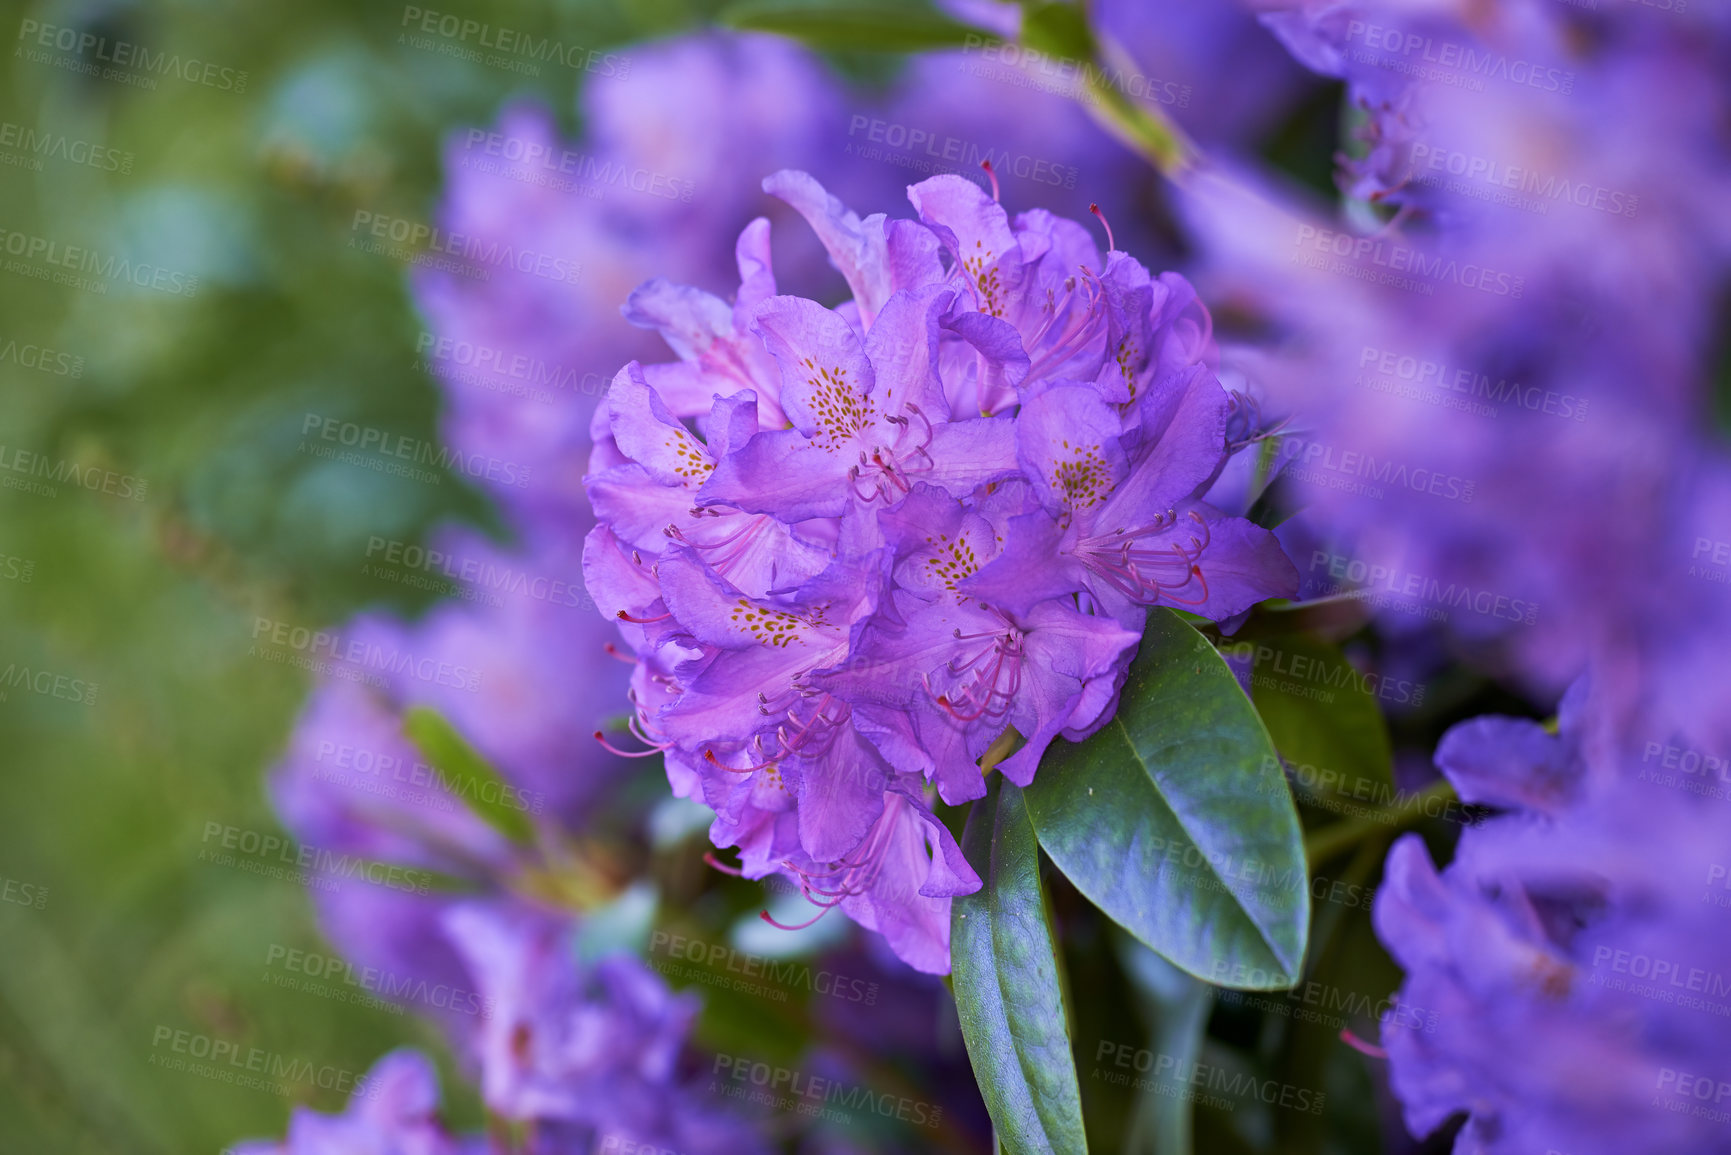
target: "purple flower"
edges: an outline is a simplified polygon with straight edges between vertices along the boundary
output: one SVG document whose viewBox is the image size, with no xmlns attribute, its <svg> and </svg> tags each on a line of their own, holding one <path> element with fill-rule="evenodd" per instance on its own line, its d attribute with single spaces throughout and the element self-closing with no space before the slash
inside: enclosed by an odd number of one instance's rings
<svg viewBox="0 0 1731 1155">
<path fill-rule="evenodd" d="M 405 1049 L 385 1054 L 357 1084 L 346 1113 L 330 1117 L 300 1106 L 294 1110 L 283 1142 L 248 1141 L 229 1148 L 229 1155 L 480 1155 L 486 1145 L 479 1139 L 460 1140 L 451 1136 L 438 1121 L 439 1093 L 437 1076 L 431 1062 L 419 1052 Z"/>
<path fill-rule="evenodd" d="M 697 1008 L 693 997 L 672 994 L 661 979 L 634 958 L 610 955 L 587 970 L 576 962 L 567 922 L 490 903 L 455 905 L 442 919 L 448 936 L 469 967 L 473 983 L 492 1009 L 473 1040 L 472 1056 L 479 1069 L 482 1095 L 490 1111 L 504 1118 L 532 1123 L 579 1149 L 592 1149 L 575 1141 L 580 1134 L 596 1144 L 605 1137 L 701 1155 L 762 1150 L 762 1140 L 738 1119 L 703 1105 L 695 1085 L 688 1083 L 679 1063 Z"/>
<path fill-rule="evenodd" d="M 969 595 L 971 576 L 994 563 L 1012 517 L 1032 503 L 1029 485 L 1018 480 L 987 494 L 972 507 L 924 484 L 882 519 L 894 553 L 895 605 L 859 633 L 847 663 L 813 681 L 855 705 L 856 724 L 900 770 L 934 778 L 945 801 L 955 805 L 985 793 L 977 762 L 1008 725 L 1029 739 L 1023 748 L 999 765 L 1020 786 L 1031 781 L 1045 747 L 1062 731 L 1076 737 L 1104 721 L 1115 702 L 1120 673 L 1140 637 L 1112 618 L 1081 613 L 1066 590 L 1012 604 Z"/>
<path fill-rule="evenodd" d="M 1556 735 L 1529 721 L 1479 718 L 1450 730 L 1437 750 L 1437 763 L 1465 799 L 1503 812 L 1464 831 L 1453 863 L 1439 875 L 1417 836 L 1404 836 L 1392 849 L 1374 913 L 1378 934 L 1408 973 L 1396 1004 L 1382 1025 L 1392 1084 L 1413 1134 L 1426 1135 L 1457 1114 L 1468 1115 L 1454 1150 L 1494 1155 L 1552 1149 L 1583 1153 L 1641 1150 L 1714 1150 L 1723 1146 L 1724 1115 L 1694 1097 L 1721 1084 L 1728 1059 L 1722 1017 L 1731 1012 L 1722 972 L 1730 925 L 1718 896 L 1724 873 L 1722 803 L 1701 800 L 1656 773 L 1645 740 L 1608 726 L 1606 708 L 1579 683 L 1562 702 Z"/>
<path fill-rule="evenodd" d="M 922 971 L 948 971 L 948 899 L 980 884 L 928 806 L 926 782 L 951 804 L 983 794 L 980 758 L 1013 727 L 1027 742 L 1001 765 L 1025 785 L 1055 737 L 1081 738 L 1110 718 L 1147 604 L 1180 604 L 1222 618 L 1297 585 L 1272 535 L 1203 502 L 1227 460 L 1228 397 L 1214 377 L 1210 319 L 1181 277 L 1156 277 L 1120 251 L 1102 256 L 1083 227 L 1035 209 L 1014 219 L 969 181 L 940 175 L 908 190 L 921 221 L 856 215 L 805 173 L 780 172 L 763 183 L 810 222 L 854 296 L 834 309 L 776 291 L 765 220 L 749 224 L 736 247 L 740 290 L 731 306 L 702 291 L 652 280 L 632 296 L 627 315 L 662 332 L 679 360 L 621 369 L 597 418 L 589 487 L 601 521 L 584 548 L 591 593 L 640 659 L 632 690 L 637 734 L 664 754 L 673 789 L 714 809 L 713 841 L 738 850 L 743 875 L 788 874 L 823 912 L 837 905 Z"/>
<path fill-rule="evenodd" d="M 1701 458 L 1714 302 L 1730 250 L 1723 215 L 1707 206 L 1731 189 L 1731 166 L 1709 127 L 1731 109 L 1723 84 L 1724 20 L 1696 12 L 1645 22 L 1634 7 L 1589 13 L 1564 4 L 1479 11 L 1471 5 L 1305 2 L 1259 4 L 1294 55 L 1312 69 L 1345 80 L 1364 133 L 1341 159 L 1346 206 L 1308 205 L 1295 192 L 1221 165 L 1199 165 L 1178 191 L 1200 253 L 1198 277 L 1212 300 L 1231 300 L 1268 339 L 1255 349 L 1226 348 L 1222 377 L 1253 390 L 1270 412 L 1292 415 L 1278 461 L 1311 506 L 1287 534 L 1309 533 L 1315 543 L 1303 590 L 1312 595 L 1365 587 L 1388 634 L 1447 633 L 1440 643 L 1484 670 L 1553 697 L 1592 661 L 1608 674 L 1656 634 L 1656 619 L 1692 620 L 1698 599 L 1673 551 L 1686 510 L 1675 480 Z M 1337 562 L 1380 579 L 1340 582 Z M 1648 691 L 1605 681 L 1608 695 L 1640 696 Z"/>
</svg>

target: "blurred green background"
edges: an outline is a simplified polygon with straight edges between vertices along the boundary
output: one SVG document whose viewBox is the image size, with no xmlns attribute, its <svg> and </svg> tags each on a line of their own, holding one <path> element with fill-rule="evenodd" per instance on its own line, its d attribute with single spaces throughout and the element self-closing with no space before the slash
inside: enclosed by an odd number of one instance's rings
<svg viewBox="0 0 1731 1155">
<path fill-rule="evenodd" d="M 439 136 L 453 125 L 486 121 L 508 96 L 532 93 L 569 119 L 581 73 L 561 68 L 522 78 L 399 45 L 400 4 L 184 2 L 6 4 L 0 29 L 12 47 L 0 59 L 0 664 L 0 886 L 11 887 L 0 907 L 0 1150 L 43 1152 L 213 1152 L 241 1137 L 281 1135 L 290 1100 L 151 1065 L 162 1029 L 181 1030 L 357 1073 L 394 1043 L 434 1039 L 417 1019 L 268 984 L 270 948 L 321 949 L 301 887 L 201 859 L 207 824 L 277 832 L 261 786 L 309 683 L 304 672 L 248 655 L 256 616 L 315 626 L 374 603 L 415 611 L 418 594 L 361 574 L 369 534 L 417 541 L 440 519 L 488 520 L 484 502 L 453 475 L 428 485 L 300 453 L 302 415 L 318 412 L 413 436 L 432 436 L 436 390 L 415 363 L 416 318 L 400 264 L 346 246 L 357 206 L 427 220 L 437 197 Z M 490 6 L 473 14 L 516 28 L 598 47 L 674 30 L 705 15 L 678 0 Z M 79 71 L 123 41 L 184 59 L 181 75 L 125 67 L 126 81 Z M 86 274 L 84 286 L 46 281 L 75 245 L 147 282 Z M 306 1102 L 337 1110 L 344 1091 L 307 1087 Z"/>
</svg>

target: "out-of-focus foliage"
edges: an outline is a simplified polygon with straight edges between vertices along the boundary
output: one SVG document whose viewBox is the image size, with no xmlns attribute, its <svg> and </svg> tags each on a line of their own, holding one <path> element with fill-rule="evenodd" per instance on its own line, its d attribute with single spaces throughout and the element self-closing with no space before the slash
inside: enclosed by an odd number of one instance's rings
<svg viewBox="0 0 1731 1155">
<path fill-rule="evenodd" d="M 262 777 L 308 687 L 308 674 L 253 650 L 276 629 L 324 626 L 371 602 L 415 610 L 428 596 L 364 573 L 370 537 L 418 541 L 441 519 L 490 520 L 484 501 L 457 476 L 429 484 L 310 454 L 306 423 L 327 418 L 434 445 L 437 394 L 416 358 L 417 322 L 400 262 L 350 246 L 357 211 L 426 222 L 437 199 L 439 140 L 453 125 L 488 122 L 504 99 L 528 93 L 570 117 L 582 71 L 543 63 L 535 76 L 465 62 L 409 43 L 413 5 L 223 3 L 33 3 L 5 8 L 0 65 L 0 413 L 0 667 L 30 678 L 0 691 L 0 877 L 47 892 L 41 907 L 0 903 L 0 1132 L 7 1150 L 86 1153 L 213 1151 L 245 1135 L 280 1133 L 291 1101 L 338 1109 L 347 1087 L 298 1086 L 289 1098 L 153 1065 L 201 1036 L 290 1061 L 360 1073 L 393 1044 L 434 1038 L 414 1017 L 276 984 L 313 980 L 283 965 L 291 949 L 326 956 L 300 882 L 241 870 L 240 863 L 291 870 L 295 848 L 259 853 L 257 839 L 282 836 L 263 796 Z M 696 4 L 493 4 L 461 15 L 594 48 L 663 34 L 708 17 Z M 121 69 L 134 83 L 75 72 L 66 64 L 127 57 L 123 42 L 163 65 Z M 39 279 L 85 260 L 68 245 L 94 253 L 100 290 Z M 156 266 L 189 296 L 102 273 Z M 70 53 L 38 46 L 42 35 L 102 38 Z M 365 999 L 338 969 L 323 986 Z"/>
</svg>

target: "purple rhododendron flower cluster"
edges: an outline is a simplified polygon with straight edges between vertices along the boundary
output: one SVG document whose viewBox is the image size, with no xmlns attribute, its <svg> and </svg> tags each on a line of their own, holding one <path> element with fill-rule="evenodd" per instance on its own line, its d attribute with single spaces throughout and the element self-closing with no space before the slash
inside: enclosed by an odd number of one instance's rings
<svg viewBox="0 0 1731 1155">
<path fill-rule="evenodd" d="M 1731 988 L 1726 977 L 1725 824 L 1716 801 L 1679 787 L 1681 750 L 1700 752 L 1657 739 L 1632 745 L 1620 738 L 1583 680 L 1563 699 L 1554 733 L 1535 722 L 1490 715 L 1453 727 L 1437 749 L 1436 763 L 1465 800 L 1498 812 L 1463 832 L 1452 863 L 1439 874 L 1417 835 L 1405 835 L 1393 848 L 1375 910 L 1376 930 L 1408 973 L 1398 998 L 1430 1013 L 1425 1027 L 1396 1008 L 1382 1024 L 1392 1083 L 1412 1133 L 1425 1136 L 1459 1113 L 1468 1116 L 1453 1149 L 1462 1155 L 1507 1155 L 1550 1149 L 1579 1153 L 1722 1150 L 1724 1143 L 1724 1016 L 1731 1014 Z"/>
<path fill-rule="evenodd" d="M 715 809 L 714 843 L 737 848 L 746 877 L 786 872 L 823 911 L 839 906 L 921 971 L 948 971 L 948 899 L 980 884 L 925 798 L 927 782 L 951 805 L 985 793 L 979 761 L 1011 728 L 1026 742 L 997 766 L 1025 786 L 1054 738 L 1081 739 L 1109 720 L 1147 608 L 1164 604 L 1221 620 L 1296 589 L 1296 573 L 1270 533 L 1205 501 L 1234 447 L 1227 439 L 1234 402 L 1214 376 L 1210 316 L 1181 276 L 1154 276 L 1123 251 L 1100 252 L 1085 227 L 1036 209 L 1014 217 L 969 180 L 940 175 L 908 189 L 919 220 L 856 216 L 806 174 L 784 170 L 764 183 L 810 222 L 853 293 L 837 310 L 776 291 L 766 219 L 748 224 L 737 246 L 740 286 L 733 302 L 657 279 L 632 294 L 626 315 L 663 335 L 679 360 L 621 369 L 595 422 L 589 489 L 600 522 L 585 546 L 585 572 L 597 606 L 614 615 L 638 660 L 632 687 L 638 735 L 664 753 L 675 791 Z"/>
</svg>

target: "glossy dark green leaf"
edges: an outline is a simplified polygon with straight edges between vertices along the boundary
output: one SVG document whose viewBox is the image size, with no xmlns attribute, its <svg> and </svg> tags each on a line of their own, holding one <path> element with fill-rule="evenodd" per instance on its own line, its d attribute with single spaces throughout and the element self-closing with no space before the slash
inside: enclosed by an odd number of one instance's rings
<svg viewBox="0 0 1731 1155">
<path fill-rule="evenodd" d="M 1042 847 L 1078 889 L 1124 928 L 1183 970 L 1220 985 L 1258 989 L 1286 987 L 1299 972 L 1308 927 L 1308 881 L 1298 819 L 1271 739 L 1231 671 L 1209 642 L 1170 611 L 1154 610 L 1113 721 L 1083 744 L 1054 743 L 1025 797 Z"/>
<path fill-rule="evenodd" d="M 814 48 L 829 51 L 921 52 L 961 46 L 987 34 L 950 18 L 929 4 L 908 0 L 741 0 L 724 8 L 716 18 L 719 24 L 737 29 L 768 32 L 796 39 Z"/>
<path fill-rule="evenodd" d="M 964 1039 L 976 1078 L 1001 1142 L 1011 1153 L 1086 1152 L 1078 1083 L 1059 977 L 1056 941 L 1048 919 L 1039 877 L 1039 847 L 1019 788 L 994 774 L 985 797 L 974 804 L 963 839 L 963 851 L 985 884 L 979 892 L 953 900 L 951 938 L 953 987 Z"/>
<path fill-rule="evenodd" d="M 528 842 L 533 836 L 533 828 L 527 816 L 526 804 L 522 804 L 523 792 L 506 781 L 488 761 L 475 751 L 443 716 L 430 708 L 416 707 L 406 712 L 403 723 L 404 732 L 458 799 L 468 805 L 476 814 L 507 836 L 517 841 Z"/>
</svg>

